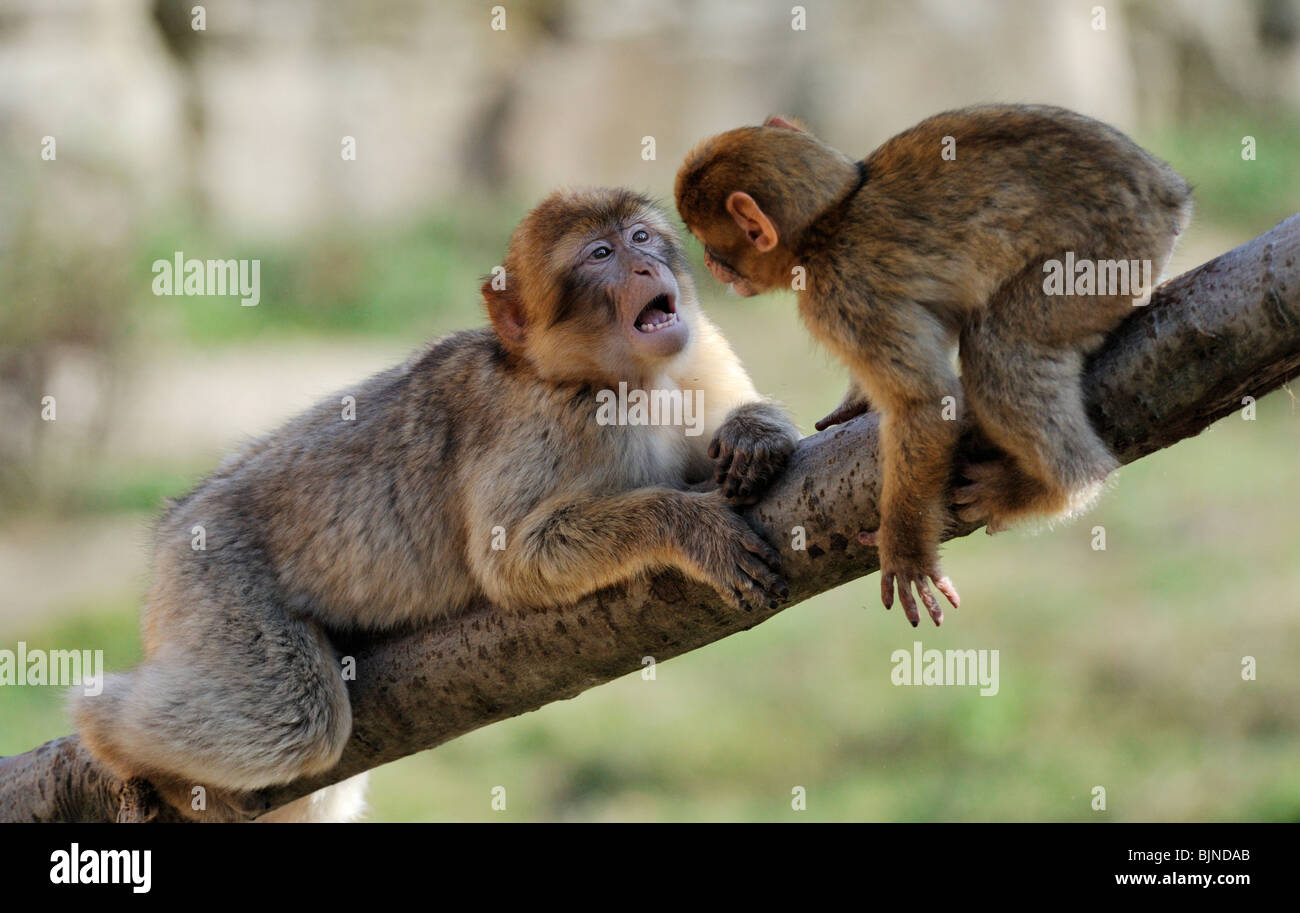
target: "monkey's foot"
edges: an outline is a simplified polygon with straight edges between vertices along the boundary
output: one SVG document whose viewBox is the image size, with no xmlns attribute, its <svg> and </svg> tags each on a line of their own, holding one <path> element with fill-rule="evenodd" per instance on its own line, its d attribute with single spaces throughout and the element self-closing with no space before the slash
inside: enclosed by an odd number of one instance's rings
<svg viewBox="0 0 1300 913">
<path fill-rule="evenodd" d="M 847 400 L 839 405 L 830 413 L 815 423 L 815 430 L 820 431 L 835 425 L 843 424 L 858 416 L 869 413 L 871 409 L 871 403 L 864 398 L 855 400 Z"/>
<path fill-rule="evenodd" d="M 970 483 L 954 489 L 953 500 L 957 506 L 956 514 L 964 522 L 985 523 L 987 532 L 991 535 L 1009 528 L 1013 518 L 1023 512 L 1026 496 L 1026 479 L 1016 468 L 1003 459 L 970 464 L 961 471 Z"/>
<path fill-rule="evenodd" d="M 202 822 L 231 823 L 249 822 L 271 810 L 270 803 L 262 791 L 238 792 L 207 787 L 182 781 L 160 778 L 153 781 L 153 785 L 161 799 L 188 820 Z"/>
<path fill-rule="evenodd" d="M 886 610 L 892 609 L 896 586 L 899 599 L 908 620 L 914 628 L 919 625 L 919 612 L 912 592 L 914 588 L 935 625 L 940 626 L 943 620 L 943 611 L 929 585 L 930 581 L 944 595 L 954 609 L 960 606 L 960 597 L 952 582 L 942 571 L 936 561 L 908 561 L 888 558 L 881 554 L 881 598 Z M 867 546 L 879 547 L 880 536 L 878 531 L 861 531 L 857 539 Z"/>
</svg>

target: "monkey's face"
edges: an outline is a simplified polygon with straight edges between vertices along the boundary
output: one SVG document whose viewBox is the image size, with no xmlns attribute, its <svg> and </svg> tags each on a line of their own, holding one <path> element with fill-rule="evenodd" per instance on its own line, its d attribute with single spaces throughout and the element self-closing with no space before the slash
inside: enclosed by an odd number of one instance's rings
<svg viewBox="0 0 1300 913">
<path fill-rule="evenodd" d="M 732 291 L 743 297 L 751 297 L 765 290 L 757 286 L 756 282 L 745 276 L 733 263 L 744 260 L 745 249 L 732 246 L 725 255 L 716 251 L 705 242 L 704 253 L 705 265 L 716 280 L 731 287 Z"/>
<path fill-rule="evenodd" d="M 571 280 L 578 297 L 586 300 L 591 311 L 599 315 L 601 301 L 605 303 L 606 318 L 615 325 L 610 329 L 620 337 L 627 359 L 650 364 L 670 358 L 680 352 L 689 340 L 690 329 L 680 310 L 681 289 L 669 261 L 677 252 L 671 248 L 672 242 L 646 221 L 612 224 L 580 247 Z"/>
<path fill-rule="evenodd" d="M 704 246 L 704 263 L 716 280 L 731 287 L 732 291 L 742 297 L 750 297 L 781 286 L 784 275 L 776 263 L 785 257 L 785 251 L 779 247 L 759 251 L 734 223 L 730 219 L 715 223 L 707 229 L 688 226 L 689 230 Z"/>
<path fill-rule="evenodd" d="M 495 328 L 508 347 L 528 359 L 544 377 L 555 380 L 608 383 L 649 381 L 688 345 L 697 314 L 694 289 L 677 236 L 662 212 L 645 198 L 625 190 L 598 189 L 556 192 L 539 204 L 514 233 L 507 257 L 506 275 L 515 277 L 506 289 L 495 290 L 486 282 L 483 290 Z"/>
</svg>

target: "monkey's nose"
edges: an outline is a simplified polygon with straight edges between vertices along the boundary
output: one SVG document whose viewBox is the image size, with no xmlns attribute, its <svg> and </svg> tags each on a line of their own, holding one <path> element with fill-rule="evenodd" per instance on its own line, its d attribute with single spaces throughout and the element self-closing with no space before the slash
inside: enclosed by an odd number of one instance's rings
<svg viewBox="0 0 1300 913">
<path fill-rule="evenodd" d="M 639 266 L 634 268 L 634 273 L 641 275 L 648 276 L 652 276 L 652 271 L 648 267 L 644 266 Z"/>
</svg>

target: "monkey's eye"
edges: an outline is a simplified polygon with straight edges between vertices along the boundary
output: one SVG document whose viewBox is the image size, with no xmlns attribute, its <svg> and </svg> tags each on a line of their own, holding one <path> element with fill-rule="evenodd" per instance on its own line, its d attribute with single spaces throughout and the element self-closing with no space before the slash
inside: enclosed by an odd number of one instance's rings
<svg viewBox="0 0 1300 913">
<path fill-rule="evenodd" d="M 649 233 L 644 229 L 637 229 L 632 236 L 632 240 L 636 243 L 646 243 L 649 239 Z"/>
<path fill-rule="evenodd" d="M 594 249 L 590 255 L 591 259 L 598 260 L 602 260 L 608 258 L 613 252 L 609 246 L 601 245 Z"/>
</svg>

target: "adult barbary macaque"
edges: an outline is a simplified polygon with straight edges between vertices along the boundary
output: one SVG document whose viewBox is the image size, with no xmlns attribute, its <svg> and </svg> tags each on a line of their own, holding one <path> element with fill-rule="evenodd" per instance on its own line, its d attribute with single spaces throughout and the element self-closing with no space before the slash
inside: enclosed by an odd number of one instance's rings
<svg viewBox="0 0 1300 913">
<path fill-rule="evenodd" d="M 131 673 L 108 676 L 102 696 L 81 699 L 76 712 L 88 748 L 121 777 L 147 777 L 167 800 L 188 813 L 194 785 L 224 793 L 223 815 L 255 814 L 259 789 L 332 768 L 350 735 L 351 713 L 332 638 L 335 633 L 386 629 L 455 612 L 484 596 L 508 612 L 562 604 L 657 568 L 674 568 L 713 587 L 733 608 L 774 607 L 788 595 L 776 553 L 731 506 L 753 501 L 783 469 L 798 435 L 783 411 L 760 397 L 727 342 L 700 311 L 678 239 L 661 211 L 640 196 L 618 189 L 553 194 L 528 215 L 510 240 L 503 283 L 489 280 L 482 287 L 492 327 L 451 335 L 405 363 L 319 404 L 233 458 L 167 511 L 158 528 L 152 587 L 144 614 L 145 663 Z M 676 424 L 634 425 L 597 421 L 598 393 L 620 386 L 693 395 L 705 433 Z M 270 815 L 348 817 L 351 812 L 321 793 L 358 789 L 349 780 Z M 341 395 L 355 396 L 355 420 L 342 418 Z M 201 527 L 204 548 L 191 547 Z"/>
<path fill-rule="evenodd" d="M 871 408 L 879 409 L 884 463 L 879 528 L 861 540 L 880 549 L 882 600 L 890 608 L 896 590 L 911 624 L 919 623 L 913 587 L 937 625 L 943 616 L 930 580 L 956 608 L 959 594 L 939 568 L 938 546 L 945 523 L 954 449 L 964 423 L 971 422 L 1002 454 L 962 468 L 967 481 L 951 494 L 961 520 L 986 522 L 991 532 L 1028 516 L 1067 516 L 1087 508 L 1117 463 L 1088 422 L 1081 387 L 1082 364 L 1150 289 L 1086 282 L 1055 295 L 1062 262 L 1093 264 L 1099 277 L 1117 278 L 1117 261 L 1139 262 L 1139 274 L 1158 276 L 1190 214 L 1190 192 L 1183 178 L 1113 128 L 1070 111 L 1044 106 L 981 106 L 935 115 L 892 139 L 858 163 L 784 118 L 730 131 L 704 141 L 688 155 L 676 178 L 676 202 L 687 228 L 703 243 L 710 272 L 744 296 L 797 283 L 799 314 L 816 338 L 849 366 L 853 384 L 843 404 L 818 424 L 818 430 Z"/>
</svg>

